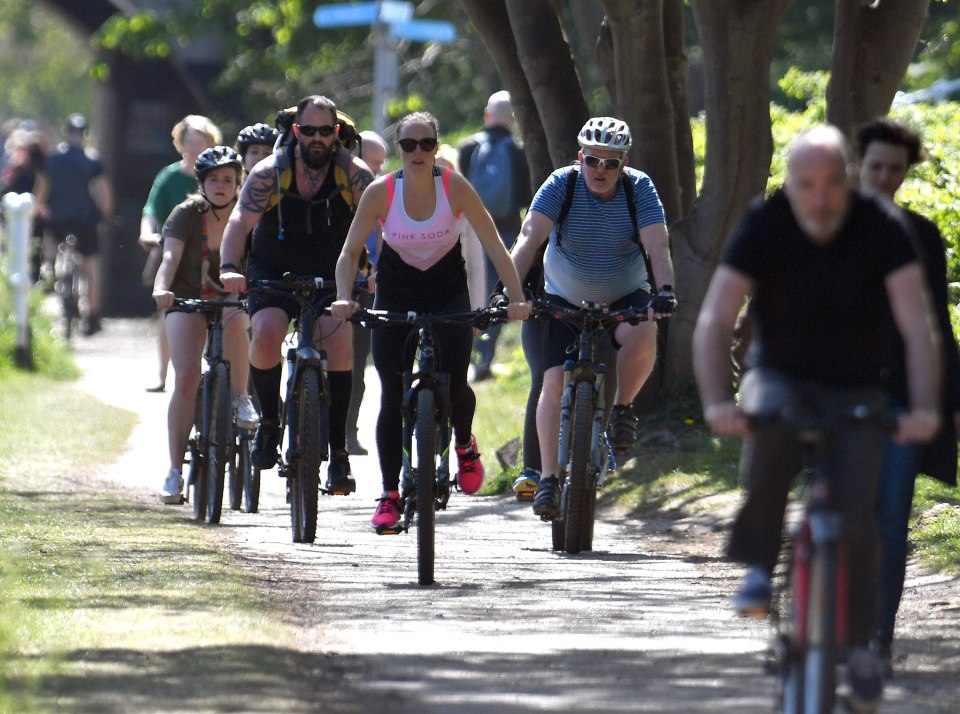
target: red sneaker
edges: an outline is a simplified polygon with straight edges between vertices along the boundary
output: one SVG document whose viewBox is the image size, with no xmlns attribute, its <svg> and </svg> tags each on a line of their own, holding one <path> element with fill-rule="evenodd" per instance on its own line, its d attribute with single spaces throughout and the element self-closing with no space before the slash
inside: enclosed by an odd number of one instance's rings
<svg viewBox="0 0 960 714">
<path fill-rule="evenodd" d="M 482 487 L 485 473 L 481 461 L 475 436 L 471 435 L 470 445 L 465 448 L 456 447 L 455 450 L 458 462 L 458 473 L 457 477 L 461 490 L 467 495 L 475 493 Z"/>
<path fill-rule="evenodd" d="M 398 523 L 401 516 L 400 497 L 398 492 L 394 491 L 389 493 L 384 493 L 380 499 L 376 510 L 371 522 L 375 528 L 394 528 Z"/>
</svg>

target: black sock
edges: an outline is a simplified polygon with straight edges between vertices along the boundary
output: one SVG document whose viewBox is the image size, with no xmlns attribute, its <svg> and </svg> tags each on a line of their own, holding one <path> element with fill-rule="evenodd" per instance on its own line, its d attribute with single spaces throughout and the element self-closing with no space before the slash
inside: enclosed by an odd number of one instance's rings
<svg viewBox="0 0 960 714">
<path fill-rule="evenodd" d="M 250 364 L 250 373 L 261 409 L 261 418 L 264 423 L 277 425 L 279 420 L 279 394 L 282 372 L 282 362 L 268 369 L 259 369 Z"/>
<path fill-rule="evenodd" d="M 352 370 L 345 371 L 330 371 L 327 375 L 331 399 L 329 417 L 329 442 L 331 450 L 346 450 L 346 422 L 352 390 Z"/>
</svg>

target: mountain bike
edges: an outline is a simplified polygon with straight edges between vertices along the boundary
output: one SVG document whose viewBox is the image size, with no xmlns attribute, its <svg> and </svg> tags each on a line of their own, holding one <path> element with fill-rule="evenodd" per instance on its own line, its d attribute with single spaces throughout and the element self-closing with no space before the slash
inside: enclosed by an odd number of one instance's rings
<svg viewBox="0 0 960 714">
<path fill-rule="evenodd" d="M 434 584 L 435 556 L 435 520 L 437 510 L 445 510 L 451 494 L 450 459 L 450 445 L 452 434 L 450 419 L 449 374 L 436 371 L 436 345 L 432 327 L 439 323 L 469 323 L 481 330 L 495 321 L 506 321 L 506 310 L 502 308 L 488 308 L 479 310 L 437 313 L 398 312 L 361 309 L 352 319 L 368 327 L 395 325 L 410 325 L 417 330 L 417 360 L 415 370 L 405 370 L 403 377 L 404 388 L 402 442 L 401 499 L 404 505 L 402 521 L 394 528 L 378 528 L 378 534 L 391 534 L 408 531 L 415 517 L 417 530 L 418 584 L 425 585 Z"/>
<path fill-rule="evenodd" d="M 330 391 L 327 378 L 327 360 L 325 351 L 314 346 L 314 329 L 323 303 L 332 301 L 336 293 L 335 281 L 331 279 L 297 276 L 287 273 L 281 280 L 258 280 L 248 285 L 248 293 L 280 296 L 294 299 L 299 305 L 290 346 L 286 353 L 287 367 L 287 383 L 279 425 L 282 444 L 284 432 L 289 440 L 285 453 L 282 449 L 277 468 L 280 476 L 286 479 L 291 517 L 292 540 L 296 543 L 313 543 L 316 536 L 319 494 L 342 495 L 347 494 L 320 488 L 319 479 L 320 464 L 329 458 L 328 429 L 329 423 Z"/>
<path fill-rule="evenodd" d="M 207 319 L 207 337 L 204 355 L 206 365 L 197 394 L 193 432 L 188 440 L 189 464 L 187 486 L 195 520 L 212 524 L 219 523 L 221 517 L 226 467 L 240 459 L 234 437 L 236 431 L 233 417 L 230 377 L 230 366 L 223 356 L 223 311 L 228 308 L 245 309 L 244 303 L 226 300 L 184 299 L 176 298 L 174 303 L 180 311 L 202 313 Z M 243 472 L 234 465 L 234 474 Z M 244 463 L 249 464 L 249 450 Z M 231 494 L 231 507 L 234 500 Z"/>
<path fill-rule="evenodd" d="M 597 489 L 601 488 L 610 467 L 611 448 L 605 434 L 605 404 L 603 384 L 607 365 L 597 362 L 597 344 L 604 333 L 622 323 L 636 324 L 647 319 L 647 307 L 632 307 L 611 311 L 606 304 L 586 302 L 580 307 L 559 305 L 539 297 L 534 304 L 535 314 L 563 322 L 577 331 L 577 359 L 565 360 L 564 367 L 558 457 L 558 478 L 561 489 L 560 511 L 558 517 L 552 519 L 552 548 L 573 554 L 592 550 Z"/>
<path fill-rule="evenodd" d="M 784 608 L 773 607 L 773 619 L 776 632 L 770 668 L 781 678 L 780 703 L 785 714 L 827 714 L 834 711 L 837 684 L 836 667 L 847 645 L 847 559 L 841 536 L 843 515 L 837 510 L 832 494 L 835 478 L 824 458 L 825 444 L 832 434 L 845 427 L 858 426 L 889 430 L 895 429 L 895 420 L 887 411 L 865 405 L 857 405 L 826 416 L 793 410 L 750 417 L 753 425 L 783 421 L 794 429 L 806 452 L 809 470 L 802 518 L 793 531 L 792 545 L 783 578 L 779 582 L 775 600 L 786 601 Z"/>
<path fill-rule="evenodd" d="M 85 287 L 85 281 L 83 273 L 83 259 L 76 248 L 77 237 L 69 233 L 58 246 L 54 266 L 54 288 L 61 301 L 62 317 L 64 324 L 64 336 L 69 341 L 78 326 L 81 318 L 81 301 Z"/>
</svg>

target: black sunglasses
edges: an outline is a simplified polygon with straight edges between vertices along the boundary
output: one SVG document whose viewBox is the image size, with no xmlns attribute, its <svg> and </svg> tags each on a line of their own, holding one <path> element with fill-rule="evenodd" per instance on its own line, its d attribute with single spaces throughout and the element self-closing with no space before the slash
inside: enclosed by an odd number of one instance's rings
<svg viewBox="0 0 960 714">
<path fill-rule="evenodd" d="M 623 163 L 626 160 L 622 158 L 601 158 L 596 156 L 585 154 L 583 160 L 586 165 L 592 168 L 597 168 L 602 164 L 607 170 L 614 170 L 619 168 Z"/>
<path fill-rule="evenodd" d="M 336 126 L 330 125 L 317 126 L 296 124 L 299 133 L 310 138 L 318 133 L 322 137 L 328 137 L 334 134 L 336 130 Z"/>
<path fill-rule="evenodd" d="M 397 143 L 403 152 L 410 153 L 414 152 L 418 146 L 425 152 L 433 151 L 437 147 L 438 139 L 434 137 L 426 137 L 428 138 L 417 139 L 409 138 L 399 139 Z"/>
</svg>

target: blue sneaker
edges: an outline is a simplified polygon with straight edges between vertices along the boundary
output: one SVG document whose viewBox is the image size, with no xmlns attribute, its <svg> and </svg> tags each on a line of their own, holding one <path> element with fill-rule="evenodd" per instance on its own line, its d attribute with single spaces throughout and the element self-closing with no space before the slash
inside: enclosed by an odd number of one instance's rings
<svg viewBox="0 0 960 714">
<path fill-rule="evenodd" d="M 755 567 L 745 575 L 738 590 L 731 599 L 731 605 L 736 612 L 743 616 L 759 617 L 767 615 L 771 611 L 772 587 L 769 573 L 763 568 Z"/>
<path fill-rule="evenodd" d="M 535 469 L 530 469 L 524 468 L 512 484 L 512 491 L 519 496 L 528 496 L 532 497 L 536 491 L 540 481 L 540 472 Z"/>
</svg>

